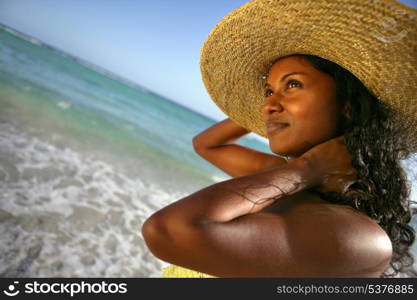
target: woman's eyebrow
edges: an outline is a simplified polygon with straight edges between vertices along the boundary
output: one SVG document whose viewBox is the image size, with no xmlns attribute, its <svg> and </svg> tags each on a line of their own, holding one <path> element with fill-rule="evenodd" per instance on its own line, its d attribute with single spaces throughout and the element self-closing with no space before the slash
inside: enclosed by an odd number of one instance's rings
<svg viewBox="0 0 417 300">
<path fill-rule="evenodd" d="M 280 82 L 282 82 L 289 76 L 297 74 L 302 75 L 308 75 L 308 73 L 304 72 L 290 72 L 292 73 L 285 74 L 280 80 Z M 272 86 L 267 82 L 266 82 L 264 86 L 265 88 L 270 87 Z"/>
<path fill-rule="evenodd" d="M 302 75 L 306 75 L 309 73 L 301 72 L 291 72 L 293 73 L 289 73 L 283 76 L 280 80 L 280 82 L 284 81 L 287 77 L 293 75 L 297 74 Z"/>
</svg>

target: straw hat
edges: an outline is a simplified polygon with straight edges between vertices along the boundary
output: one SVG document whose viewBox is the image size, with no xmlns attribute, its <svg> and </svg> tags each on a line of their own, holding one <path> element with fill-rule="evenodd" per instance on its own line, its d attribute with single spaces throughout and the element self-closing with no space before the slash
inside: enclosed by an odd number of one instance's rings
<svg viewBox="0 0 417 300">
<path fill-rule="evenodd" d="M 353 73 L 379 99 L 404 115 L 403 121 L 411 130 L 410 137 L 417 141 L 417 10 L 393 0 L 253 0 L 232 12 L 219 22 L 209 35 L 202 49 L 200 64 L 203 81 L 211 98 L 225 114 L 245 128 L 266 138 L 266 130 L 261 113 L 262 107 L 265 102 L 264 93 L 265 78 L 272 64 L 277 58 L 295 53 L 316 55 L 336 63 Z"/>
</svg>

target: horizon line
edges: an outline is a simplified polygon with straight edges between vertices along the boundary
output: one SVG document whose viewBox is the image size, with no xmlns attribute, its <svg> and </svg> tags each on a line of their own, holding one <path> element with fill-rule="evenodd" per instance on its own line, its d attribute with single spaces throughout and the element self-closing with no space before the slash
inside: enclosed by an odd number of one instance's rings
<svg viewBox="0 0 417 300">
<path fill-rule="evenodd" d="M 113 80 L 119 81 L 121 83 L 129 86 L 134 88 L 138 88 L 142 90 L 153 94 L 161 98 L 166 101 L 173 103 L 187 110 L 197 114 L 209 120 L 214 122 L 218 122 L 217 120 L 210 116 L 204 114 L 180 103 L 173 99 L 167 97 L 153 90 L 138 83 L 131 79 L 125 77 L 87 60 L 43 41 L 35 37 L 20 31 L 10 26 L 0 22 L 0 29 L 1 29 L 16 37 L 28 42 L 34 45 L 46 48 L 64 57 L 72 60 L 87 68 Z"/>
</svg>

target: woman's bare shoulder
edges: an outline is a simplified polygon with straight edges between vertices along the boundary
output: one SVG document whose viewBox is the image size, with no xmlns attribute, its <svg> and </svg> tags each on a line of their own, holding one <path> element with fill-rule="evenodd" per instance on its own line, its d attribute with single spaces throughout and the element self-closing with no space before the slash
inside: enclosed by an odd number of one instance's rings
<svg viewBox="0 0 417 300">
<path fill-rule="evenodd" d="M 287 212 L 291 213 L 295 217 L 306 217 L 312 220 L 317 220 L 319 217 L 330 222 L 335 222 L 334 226 L 348 236 L 355 236 L 357 235 L 373 237 L 380 239 L 390 240 L 387 234 L 374 219 L 348 205 L 334 204 L 328 202 L 322 199 L 317 195 L 307 191 L 303 191 L 290 200 L 293 205 L 292 209 Z"/>
<path fill-rule="evenodd" d="M 271 209 L 268 213 L 275 213 L 284 218 L 289 230 L 290 235 L 307 237 L 308 236 L 321 235 L 323 240 L 332 241 L 336 242 L 337 246 L 329 246 L 329 250 L 337 248 L 343 253 L 347 269 L 349 265 L 360 264 L 364 266 L 362 274 L 368 272 L 375 275 L 380 274 L 388 267 L 392 254 L 392 245 L 389 237 L 376 221 L 359 211 L 349 206 L 345 205 L 332 204 L 323 200 L 315 194 L 304 191 L 287 199 L 280 205 L 276 205 L 275 209 Z M 326 255 L 336 254 L 330 252 Z M 352 274 L 353 277 L 359 274 Z M 325 244 L 322 249 L 326 249 Z"/>
</svg>

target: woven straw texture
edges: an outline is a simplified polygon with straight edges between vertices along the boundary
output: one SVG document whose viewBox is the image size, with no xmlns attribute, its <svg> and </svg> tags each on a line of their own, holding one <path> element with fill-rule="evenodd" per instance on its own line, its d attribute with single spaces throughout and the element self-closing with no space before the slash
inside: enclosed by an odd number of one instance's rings
<svg viewBox="0 0 417 300">
<path fill-rule="evenodd" d="M 266 131 L 261 112 L 265 102 L 264 93 L 265 76 L 276 58 L 296 53 L 316 55 L 334 62 L 348 70 L 361 80 L 364 84 L 379 100 L 384 102 L 404 116 L 403 121 L 410 130 L 410 138 L 417 140 L 417 18 L 417 10 L 392 0 L 253 0 L 229 14 L 217 24 L 208 37 L 202 48 L 200 64 L 203 81 L 210 96 L 220 109 L 233 120 L 253 132 L 266 137 Z"/>
</svg>

